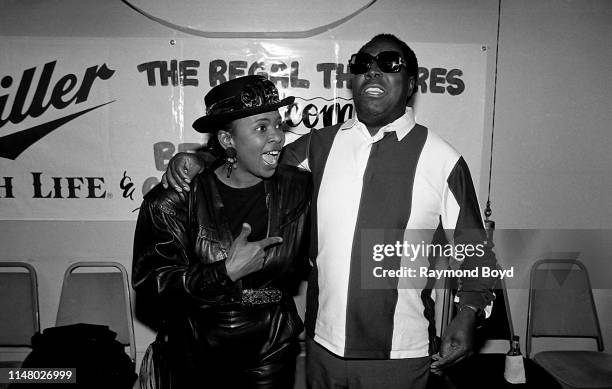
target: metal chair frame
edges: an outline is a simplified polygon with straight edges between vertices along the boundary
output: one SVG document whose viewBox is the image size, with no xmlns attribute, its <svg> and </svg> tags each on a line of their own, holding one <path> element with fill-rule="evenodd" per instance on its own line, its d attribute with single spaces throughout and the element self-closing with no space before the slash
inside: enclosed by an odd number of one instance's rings
<svg viewBox="0 0 612 389">
<path fill-rule="evenodd" d="M 94 262 L 77 262 L 70 265 L 65 272 L 63 282 L 62 289 L 56 322 L 56 325 L 68 324 L 60 320 L 61 316 L 62 302 L 66 297 L 65 294 L 68 281 L 72 273 L 79 268 L 113 268 L 118 269 L 121 274 L 124 294 L 125 298 L 125 312 L 127 320 L 130 354 L 132 361 L 136 361 L 136 348 L 134 332 L 133 317 L 131 303 L 129 279 L 125 268 L 121 263 L 110 261 L 96 261 Z M 110 272 L 99 272 L 102 274 L 107 274 Z M 92 323 L 96 325 L 100 323 Z"/>
<path fill-rule="evenodd" d="M 535 280 L 536 272 L 541 265 L 546 264 L 555 264 L 570 265 L 569 268 L 575 265 L 583 272 L 586 279 L 587 286 L 590 299 L 590 303 L 594 316 L 597 334 L 592 336 L 576 336 L 569 334 L 564 336 L 554 335 L 539 335 L 535 337 L 573 338 L 591 338 L 596 339 L 597 345 L 597 351 L 604 351 L 603 339 L 594 299 L 590 280 L 587 269 L 581 261 L 568 259 L 542 259 L 535 262 L 532 266 L 530 274 L 530 284 L 528 304 L 526 339 L 526 356 L 530 357 L 531 352 L 534 316 L 533 307 L 535 297 L 533 287 Z"/>
<path fill-rule="evenodd" d="M 38 285 L 38 280 L 36 271 L 34 267 L 28 263 L 15 261 L 16 262 L 0 262 L 0 273 L 6 274 L 10 274 L 14 272 L 10 272 L 2 271 L 5 269 L 12 269 L 22 268 L 26 270 L 26 272 L 15 272 L 15 274 L 28 274 L 31 293 L 31 300 L 30 302 L 32 307 L 31 316 L 29 319 L 32 325 L 33 329 L 32 335 L 40 331 L 40 317 L 39 308 Z M 23 344 L 5 343 L 0 344 L 0 347 L 7 348 L 32 347 L 31 341 L 31 337 L 28 339 L 23 341 Z M 17 361 L 4 361 L 3 364 L 15 364 L 20 363 Z M 19 302 L 11 302 L 15 304 Z"/>
</svg>

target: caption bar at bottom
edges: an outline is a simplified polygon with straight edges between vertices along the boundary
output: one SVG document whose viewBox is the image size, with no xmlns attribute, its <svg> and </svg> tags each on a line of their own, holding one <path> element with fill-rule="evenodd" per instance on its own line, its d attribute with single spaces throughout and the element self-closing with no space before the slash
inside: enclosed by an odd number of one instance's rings
<svg viewBox="0 0 612 389">
<path fill-rule="evenodd" d="M 0 383 L 18 384 L 19 383 L 76 383 L 76 368 L 0 368 Z"/>
</svg>

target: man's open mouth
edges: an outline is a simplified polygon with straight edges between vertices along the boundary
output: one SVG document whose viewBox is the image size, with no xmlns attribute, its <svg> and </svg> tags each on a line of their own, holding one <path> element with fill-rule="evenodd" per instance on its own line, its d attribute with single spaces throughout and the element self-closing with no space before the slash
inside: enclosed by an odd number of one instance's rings
<svg viewBox="0 0 612 389">
<path fill-rule="evenodd" d="M 386 91 L 382 88 L 378 86 L 369 86 L 364 89 L 364 94 L 375 97 L 382 96 L 385 92 Z"/>
</svg>

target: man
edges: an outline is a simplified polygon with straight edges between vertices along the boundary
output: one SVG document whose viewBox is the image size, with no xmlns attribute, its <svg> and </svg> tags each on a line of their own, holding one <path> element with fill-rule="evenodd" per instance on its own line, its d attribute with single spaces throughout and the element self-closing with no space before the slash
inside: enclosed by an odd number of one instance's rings
<svg viewBox="0 0 612 389">
<path fill-rule="evenodd" d="M 308 385 L 312 388 L 425 388 L 430 368 L 435 372 L 471 354 L 473 333 L 477 317 L 492 299 L 491 289 L 495 280 L 476 277 L 462 279 L 459 293 L 458 312 L 443 335 L 439 353 L 435 354 L 432 333 L 432 315 L 429 292 L 421 287 L 400 287 L 398 279 L 389 279 L 383 289 L 368 289 L 362 284 L 364 265 L 373 261 L 362 249 L 366 231 L 381 231 L 401 241 L 402 232 L 415 229 L 437 231 L 445 230 L 449 242 L 482 244 L 486 238 L 476 196 L 466 162 L 452 147 L 426 128 L 415 123 L 412 108 L 406 106 L 415 92 L 418 69 L 416 56 L 406 44 L 393 35 L 381 33 L 366 43 L 350 61 L 356 117 L 344 123 L 311 132 L 285 148 L 283 161 L 309 169 L 313 175 L 311 254 L 313 265 L 308 286 L 306 316 Z M 200 169 L 195 158 L 184 157 L 174 162 L 166 177 L 169 184 L 181 188 L 185 175 L 192 175 Z M 496 266 L 494 257 L 488 249 L 485 256 L 464 260 L 461 267 L 465 270 Z"/>
</svg>

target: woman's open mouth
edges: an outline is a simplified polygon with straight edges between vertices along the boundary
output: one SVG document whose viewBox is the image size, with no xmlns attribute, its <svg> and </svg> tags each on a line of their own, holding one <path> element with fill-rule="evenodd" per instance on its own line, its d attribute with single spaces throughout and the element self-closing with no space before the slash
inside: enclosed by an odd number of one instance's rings
<svg viewBox="0 0 612 389">
<path fill-rule="evenodd" d="M 262 154 L 262 158 L 265 164 L 272 166 L 275 166 L 278 162 L 279 157 L 281 152 L 277 150 L 273 150 Z"/>
</svg>

